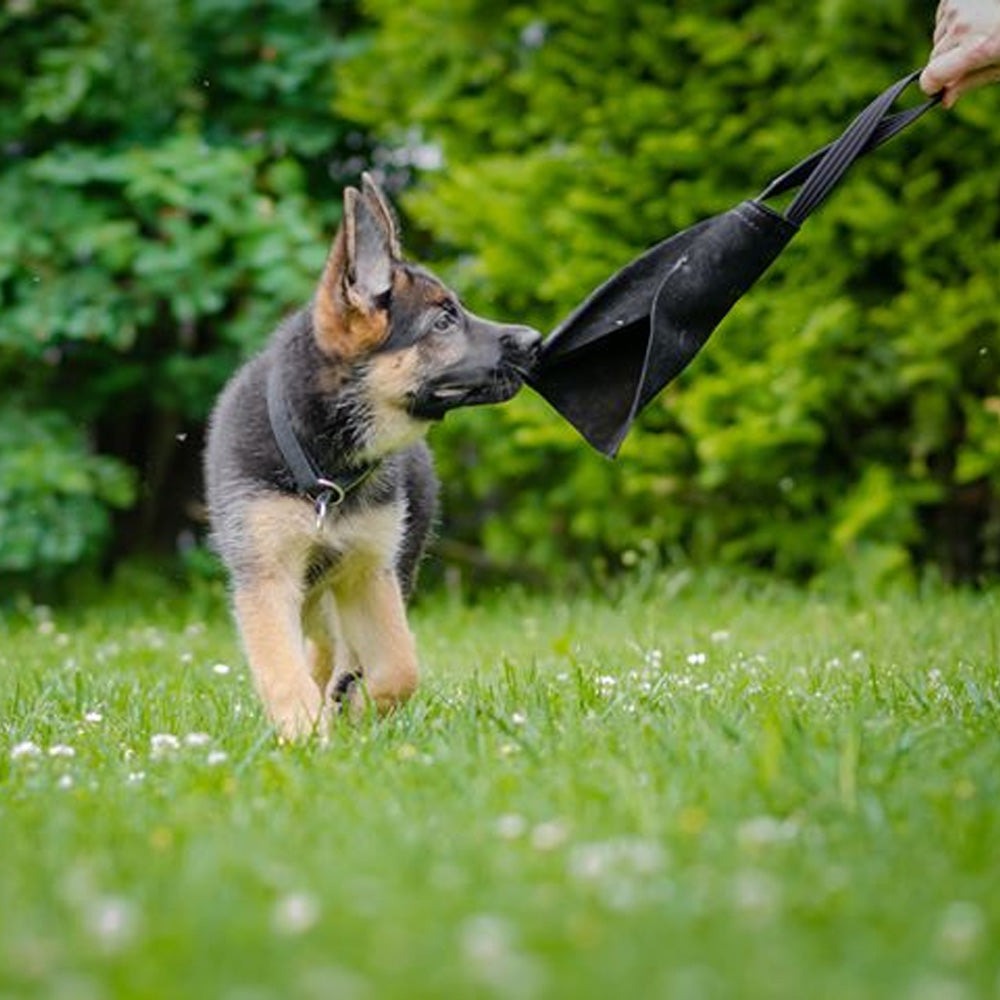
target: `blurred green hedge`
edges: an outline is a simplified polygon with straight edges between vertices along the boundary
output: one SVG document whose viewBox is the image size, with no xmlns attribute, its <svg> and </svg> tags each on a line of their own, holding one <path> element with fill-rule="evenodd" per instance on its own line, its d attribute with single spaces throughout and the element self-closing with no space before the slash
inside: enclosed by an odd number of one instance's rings
<svg viewBox="0 0 1000 1000">
<path fill-rule="evenodd" d="M 965 98 L 954 113 L 936 111 L 857 167 L 767 276 L 734 311 L 693 366 L 650 409 L 614 465 L 591 453 L 541 401 L 526 393 L 504 410 L 452 416 L 436 439 L 453 531 L 481 542 L 500 561 L 538 567 L 611 565 L 651 550 L 764 566 L 798 576 L 846 566 L 882 578 L 931 560 L 956 577 L 995 571 L 1000 559 L 1000 206 L 996 160 L 1000 144 L 1000 87 Z M 443 168 L 426 174 L 404 203 L 416 225 L 432 234 L 441 269 L 462 288 L 474 307 L 550 327 L 602 279 L 650 243 L 759 191 L 767 180 L 837 134 L 871 97 L 926 59 L 935 6 L 906 0 L 691 4 L 605 0 L 546 0 L 533 4 L 368 0 L 367 10 L 378 26 L 373 47 L 345 67 L 339 106 L 390 143 L 415 130 L 442 148 Z"/>
<path fill-rule="evenodd" d="M 304 0 L 266 0 L 249 5 L 233 0 L 12 0 L 0 9 L 0 301 L 0 378 L 11 387 L 0 402 L 0 581 L 53 578 L 82 563 L 108 559 L 172 538 L 196 515 L 201 429 L 215 393 L 241 357 L 258 346 L 282 315 L 310 294 L 339 211 L 329 164 L 361 134 L 332 112 L 335 63 L 353 50 L 354 5 Z"/>
<path fill-rule="evenodd" d="M 550 327 L 596 284 L 649 243 L 758 191 L 770 177 L 837 133 L 863 103 L 927 55 L 934 4 L 829 0 L 812 5 L 541 0 L 538 4 L 369 0 L 363 10 L 337 0 L 10 0 L 0 12 L 0 379 L 0 580 L 38 578 L 154 545 L 196 526 L 201 431 L 213 397 L 233 367 L 309 294 L 337 219 L 340 185 L 374 157 L 399 183 L 415 163 L 426 168 L 403 199 L 413 255 L 437 266 L 478 311 Z M 652 406 L 614 465 L 593 454 L 540 400 L 525 392 L 509 406 L 454 414 L 433 436 L 445 486 L 445 539 L 477 560 L 552 574 L 629 564 L 648 552 L 766 566 L 797 576 L 846 566 L 883 576 L 934 562 L 956 577 L 994 572 L 1000 562 L 1000 265 L 997 150 L 1000 145 L 1000 87 L 967 96 L 953 114 L 937 111 L 858 167 L 718 332 L 695 364 Z"/>
</svg>

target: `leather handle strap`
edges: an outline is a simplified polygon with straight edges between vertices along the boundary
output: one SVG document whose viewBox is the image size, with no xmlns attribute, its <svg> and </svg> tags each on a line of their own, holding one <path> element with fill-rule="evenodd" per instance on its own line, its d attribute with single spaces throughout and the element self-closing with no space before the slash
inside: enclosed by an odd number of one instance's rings
<svg viewBox="0 0 1000 1000">
<path fill-rule="evenodd" d="M 771 181 L 758 198 L 762 200 L 780 195 L 799 186 L 806 180 L 834 144 L 830 143 L 815 152 L 799 163 Z M 939 99 L 935 98 L 916 107 L 886 117 L 880 122 L 859 155 L 864 155 L 882 145 L 918 118 Z"/>
<path fill-rule="evenodd" d="M 918 69 L 897 82 L 877 97 L 857 116 L 840 137 L 772 180 L 756 200 L 763 201 L 801 185 L 801 189 L 785 212 L 785 219 L 798 226 L 821 204 L 858 158 L 885 143 L 916 120 L 941 99 L 938 95 L 913 108 L 893 114 L 887 112 L 905 89 L 920 76 Z"/>
</svg>

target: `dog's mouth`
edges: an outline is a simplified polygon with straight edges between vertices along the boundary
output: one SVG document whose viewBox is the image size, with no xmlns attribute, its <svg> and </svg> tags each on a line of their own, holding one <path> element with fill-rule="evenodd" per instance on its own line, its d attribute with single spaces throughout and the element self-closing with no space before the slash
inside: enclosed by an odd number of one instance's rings
<svg viewBox="0 0 1000 1000">
<path fill-rule="evenodd" d="M 464 407 L 501 403 L 511 399 L 521 388 L 527 373 L 515 366 L 508 366 L 477 374 L 475 378 L 454 376 L 437 380 L 423 387 L 410 399 L 409 412 L 418 419 L 429 420 L 440 420 L 451 410 Z"/>
</svg>

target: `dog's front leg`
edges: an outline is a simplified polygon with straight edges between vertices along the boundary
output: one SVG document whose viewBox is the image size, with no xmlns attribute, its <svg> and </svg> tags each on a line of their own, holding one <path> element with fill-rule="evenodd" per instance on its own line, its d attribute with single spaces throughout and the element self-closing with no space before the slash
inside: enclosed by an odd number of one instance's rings
<svg viewBox="0 0 1000 1000">
<path fill-rule="evenodd" d="M 362 669 L 366 695 L 381 713 L 408 700 L 417 686 L 418 670 L 415 642 L 406 619 L 404 603 L 395 571 L 390 568 L 373 568 L 337 589 L 337 601 L 344 638 Z M 364 703 L 359 692 L 352 696 L 352 706 L 356 711 Z"/>
<path fill-rule="evenodd" d="M 319 687 L 310 674 L 302 628 L 302 598 L 300 587 L 289 577 L 280 575 L 236 588 L 234 596 L 235 613 L 256 686 L 270 718 L 281 736 L 287 739 L 301 738 L 316 732 L 322 723 L 323 698 Z"/>
</svg>

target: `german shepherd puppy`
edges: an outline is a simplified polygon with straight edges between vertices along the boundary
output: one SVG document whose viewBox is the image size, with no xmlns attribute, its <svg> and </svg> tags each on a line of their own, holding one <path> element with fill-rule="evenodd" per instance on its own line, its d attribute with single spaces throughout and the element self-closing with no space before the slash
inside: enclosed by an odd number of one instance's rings
<svg viewBox="0 0 1000 1000">
<path fill-rule="evenodd" d="M 282 738 L 294 739 L 324 729 L 328 714 L 345 702 L 356 711 L 369 702 L 382 712 L 408 699 L 418 683 L 417 656 L 404 609 L 435 515 L 438 487 L 424 436 L 430 425 L 456 406 L 505 401 L 515 394 L 537 359 L 541 337 L 531 328 L 499 324 L 472 315 L 439 279 L 402 258 L 393 213 L 375 183 L 365 174 L 361 190 L 346 188 L 342 221 L 313 300 L 279 327 L 263 351 L 238 370 L 220 395 L 210 421 L 205 459 L 207 495 L 213 540 L 229 571 L 235 616 L 256 685 L 269 716 Z M 320 471 L 313 491 L 295 466 L 295 449 Z"/>
</svg>

